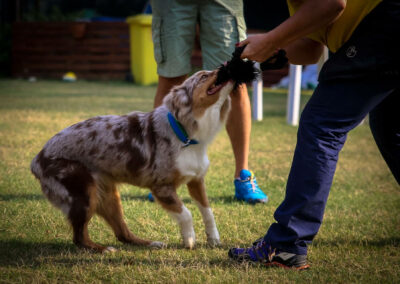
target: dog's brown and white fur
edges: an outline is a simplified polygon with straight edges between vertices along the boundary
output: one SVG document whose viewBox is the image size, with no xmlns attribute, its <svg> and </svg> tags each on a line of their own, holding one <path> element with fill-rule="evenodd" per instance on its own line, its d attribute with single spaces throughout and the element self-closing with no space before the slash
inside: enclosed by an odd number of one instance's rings
<svg viewBox="0 0 400 284">
<path fill-rule="evenodd" d="M 219 235 L 205 191 L 204 179 L 209 163 L 206 153 L 207 147 L 226 120 L 230 109 L 230 94 L 235 83 L 231 81 L 216 87 L 214 85 L 218 71 L 199 71 L 169 93 L 164 100 L 163 105 L 148 113 L 132 112 L 123 116 L 98 116 L 68 127 L 51 138 L 40 152 L 33 160 L 31 166 L 32 173 L 39 179 L 44 195 L 66 215 L 73 228 L 73 241 L 78 246 L 99 251 L 114 251 L 113 247 L 104 247 L 93 242 L 89 238 L 87 225 L 93 215 L 97 214 L 104 218 L 113 230 L 117 238 L 122 242 L 153 247 L 162 247 L 164 243 L 141 239 L 131 232 L 124 221 L 119 193 L 116 187 L 118 183 L 126 183 L 150 189 L 156 199 L 179 224 L 185 247 L 192 248 L 195 243 L 195 233 L 193 227 L 191 214 L 178 197 L 176 191 L 181 184 L 186 184 L 202 215 L 209 244 L 216 245 L 220 243 Z M 184 127 L 190 138 L 198 140 L 199 144 L 183 147 L 183 143 L 178 139 L 168 123 L 167 116 L 169 110 Z"/>
</svg>

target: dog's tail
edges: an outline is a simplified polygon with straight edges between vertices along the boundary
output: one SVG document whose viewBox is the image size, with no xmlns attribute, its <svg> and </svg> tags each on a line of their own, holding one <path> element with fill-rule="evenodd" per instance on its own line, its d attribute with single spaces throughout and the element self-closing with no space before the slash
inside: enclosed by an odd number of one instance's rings
<svg viewBox="0 0 400 284">
<path fill-rule="evenodd" d="M 43 171 L 39 161 L 41 156 L 43 156 L 43 149 L 40 153 L 35 156 L 31 163 L 31 171 L 34 176 L 38 179 L 40 179 L 42 176 Z"/>
</svg>

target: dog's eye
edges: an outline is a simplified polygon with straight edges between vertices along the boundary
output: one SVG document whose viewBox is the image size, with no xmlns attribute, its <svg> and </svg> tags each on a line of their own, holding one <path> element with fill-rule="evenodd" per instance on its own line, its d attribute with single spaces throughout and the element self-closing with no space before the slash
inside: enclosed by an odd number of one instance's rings
<svg viewBox="0 0 400 284">
<path fill-rule="evenodd" d="M 208 78 L 208 75 L 202 75 L 200 79 L 200 80 L 204 80 Z"/>
</svg>

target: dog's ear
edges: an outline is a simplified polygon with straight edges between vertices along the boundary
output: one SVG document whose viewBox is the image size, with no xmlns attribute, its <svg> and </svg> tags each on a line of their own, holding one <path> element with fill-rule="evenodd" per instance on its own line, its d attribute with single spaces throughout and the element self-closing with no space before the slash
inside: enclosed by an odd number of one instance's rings
<svg viewBox="0 0 400 284">
<path fill-rule="evenodd" d="M 186 114 L 186 112 L 191 110 L 192 100 L 191 92 L 192 92 L 184 82 L 182 85 L 174 87 L 166 97 L 164 98 L 163 103 L 171 112 L 175 117 L 175 118 L 179 120 L 179 116 L 180 112 L 184 111 Z"/>
</svg>

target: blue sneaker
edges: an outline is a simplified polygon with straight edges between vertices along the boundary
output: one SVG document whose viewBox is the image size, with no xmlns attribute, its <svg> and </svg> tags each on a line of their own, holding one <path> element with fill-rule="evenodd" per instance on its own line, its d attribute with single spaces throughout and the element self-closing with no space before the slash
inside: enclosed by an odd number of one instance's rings
<svg viewBox="0 0 400 284">
<path fill-rule="evenodd" d="M 253 173 L 248 170 L 244 169 L 240 171 L 240 177 L 234 180 L 235 190 L 235 198 L 252 204 L 259 203 L 266 203 L 268 200 L 268 198 L 259 187 L 257 183 L 256 179 Z"/>
<path fill-rule="evenodd" d="M 155 200 L 152 194 L 153 193 L 149 193 L 147 197 L 150 202 L 154 202 Z"/>
<path fill-rule="evenodd" d="M 269 245 L 262 239 L 260 239 L 254 243 L 252 247 L 246 248 L 231 248 L 228 253 L 229 257 L 239 262 L 246 262 L 260 263 L 268 267 L 277 267 L 290 268 L 298 270 L 306 269 L 310 267 L 307 263 L 307 255 L 297 255 L 297 254 L 280 251 L 278 249 L 274 249 Z"/>
</svg>

